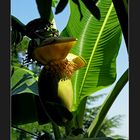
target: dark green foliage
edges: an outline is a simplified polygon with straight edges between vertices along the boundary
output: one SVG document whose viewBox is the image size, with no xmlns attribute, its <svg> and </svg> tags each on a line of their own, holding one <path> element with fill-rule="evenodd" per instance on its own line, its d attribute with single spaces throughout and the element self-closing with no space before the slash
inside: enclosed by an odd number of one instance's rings
<svg viewBox="0 0 140 140">
<path fill-rule="evenodd" d="M 47 22 L 52 20 L 52 13 L 51 6 L 54 6 L 54 4 L 52 4 L 54 3 L 58 3 L 56 2 L 51 3 L 53 2 L 51 1 L 53 0 L 36 0 L 37 5 L 40 16 L 44 21 L 48 21 Z M 82 1 L 90 12 L 94 15 L 93 16 L 99 20 L 100 18 L 100 11 L 98 7 L 96 6 L 96 2 L 98 1 L 93 0 L 85 1 L 87 0 L 82 0 Z M 56 8 L 55 14 L 57 14 L 63 11 L 67 4 L 68 4 L 68 0 L 60 0 L 56 7 Z M 79 0 L 72 0 L 77 6 L 78 9 L 80 14 L 80 20 L 82 20 L 83 16 L 80 6 L 80 4 Z"/>
<path fill-rule="evenodd" d="M 72 134 L 75 136 L 77 136 L 84 133 L 83 129 L 81 128 L 75 128 L 77 129 L 72 129 Z"/>
<path fill-rule="evenodd" d="M 60 0 L 56 8 L 55 14 L 57 14 L 63 11 L 67 4 L 68 4 L 68 0 Z"/>
<path fill-rule="evenodd" d="M 33 123 L 30 123 L 22 125 L 13 125 L 12 123 L 12 127 L 11 130 L 12 134 L 11 137 L 12 135 L 12 140 L 18 140 L 18 138 L 20 134 L 20 133 L 24 133 L 26 134 L 26 138 L 25 140 L 27 139 L 32 140 L 33 137 L 35 140 L 37 140 L 42 137 L 43 137 L 44 133 L 45 134 L 49 135 L 50 138 L 53 138 L 52 135 L 53 137 L 53 132 L 51 124 L 48 124 L 40 125 L 36 122 Z M 22 138 L 21 140 L 23 140 Z M 54 139 L 50 139 L 52 140 Z"/>
<path fill-rule="evenodd" d="M 49 133 L 45 132 L 47 133 L 45 133 L 38 138 L 37 140 L 53 140 Z"/>
<path fill-rule="evenodd" d="M 23 37 L 22 33 L 15 29 L 12 29 L 12 38 L 11 42 L 13 46 L 14 42 L 16 44 L 20 43 L 22 41 Z"/>
<path fill-rule="evenodd" d="M 92 15 L 96 17 L 96 19 L 100 20 L 101 17 L 99 8 L 96 6 L 96 2 L 98 1 L 94 0 L 82 0 L 82 1 L 90 12 L 92 13 Z"/>
<path fill-rule="evenodd" d="M 28 63 L 32 60 L 30 59 L 34 60 L 32 57 L 32 53 L 34 49 L 38 46 L 37 42 L 33 39 L 31 40 L 30 41 L 28 45 L 27 54 L 25 61 L 24 62 L 24 63 Z"/>
<path fill-rule="evenodd" d="M 51 8 L 52 4 L 52 0 L 36 0 L 37 7 L 39 12 L 40 16 L 42 19 L 43 20 L 46 22 L 51 21 L 53 17 L 52 16 L 52 12 Z"/>
<path fill-rule="evenodd" d="M 11 99 L 12 101 L 12 109 L 11 107 L 12 113 L 12 124 L 18 124 L 18 125 L 22 124 L 31 123 L 37 121 L 37 117 L 36 112 L 37 112 L 34 97 L 35 95 L 27 93 L 25 93 L 20 95 L 13 95 Z"/>
<path fill-rule="evenodd" d="M 117 0 L 112 0 L 117 14 L 121 27 L 124 37 L 127 49 L 128 51 L 128 1 L 126 0 L 119 0 L 115 1 Z"/>
<path fill-rule="evenodd" d="M 23 38 L 23 36 L 24 36 L 26 31 L 25 26 L 22 22 L 15 17 L 13 16 L 11 16 L 11 33 L 12 37 L 11 42 L 12 46 L 21 42 Z"/>
<path fill-rule="evenodd" d="M 21 32 L 22 35 L 25 35 L 25 25 L 18 19 L 14 16 L 11 16 L 11 23 L 12 29 L 16 30 L 20 32 Z"/>
<path fill-rule="evenodd" d="M 96 6 L 97 0 L 81 0 L 85 5 L 87 8 L 92 14 L 96 19 L 100 20 L 100 16 L 101 17 L 99 8 Z M 57 6 L 56 5 L 56 9 L 55 14 L 57 14 L 63 11 L 67 4 L 68 4 L 68 0 L 60 0 Z M 80 14 L 80 20 L 82 20 L 83 16 L 81 9 L 81 8 L 79 0 L 72 0 L 77 6 L 78 9 Z"/>
<path fill-rule="evenodd" d="M 24 68 L 16 67 L 11 67 L 11 69 L 13 73 L 11 77 L 11 91 L 12 109 L 11 107 L 12 113 L 12 124 L 21 124 L 30 123 L 36 121 L 37 121 L 37 113 L 36 105 L 35 96 L 38 96 L 36 92 L 37 90 L 37 82 L 35 78 L 32 73 L 28 70 Z"/>
<path fill-rule="evenodd" d="M 38 39 L 36 38 L 44 39 L 48 37 L 49 37 L 49 36 L 51 33 L 53 29 L 52 28 L 53 23 L 52 25 L 52 23 L 48 21 L 45 21 L 41 18 L 37 18 L 39 19 L 35 19 L 29 22 L 26 26 L 26 35 L 32 39 L 36 39 L 34 38 Z"/>
<path fill-rule="evenodd" d="M 79 0 L 71 0 L 77 5 L 80 15 L 80 20 L 82 20 L 83 16 L 81 9 L 80 3 Z"/>
</svg>

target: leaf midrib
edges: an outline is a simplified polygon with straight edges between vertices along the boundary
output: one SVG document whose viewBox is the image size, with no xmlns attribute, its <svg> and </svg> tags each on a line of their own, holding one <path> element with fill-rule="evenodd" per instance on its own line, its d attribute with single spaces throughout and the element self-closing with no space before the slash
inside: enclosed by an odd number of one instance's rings
<svg viewBox="0 0 140 140">
<path fill-rule="evenodd" d="M 82 35 L 80 39 L 80 46 L 79 44 L 80 47 L 79 56 L 83 55 L 82 54 L 83 46 L 83 42 L 85 34 L 87 30 L 89 24 L 92 18 L 92 16 L 91 14 L 85 26 L 83 32 L 82 30 Z M 76 95 L 76 85 L 78 78 L 79 71 L 77 71 L 75 77 L 74 90 L 74 95 L 75 93 L 74 97 L 76 97 L 77 93 Z M 73 99 L 75 99 L 74 103 L 76 103 L 76 98 Z"/>
</svg>

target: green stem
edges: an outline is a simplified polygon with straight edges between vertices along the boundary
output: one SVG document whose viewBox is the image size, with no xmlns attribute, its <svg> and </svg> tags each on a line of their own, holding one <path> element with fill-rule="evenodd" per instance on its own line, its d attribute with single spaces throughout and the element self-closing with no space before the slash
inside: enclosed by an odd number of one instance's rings
<svg viewBox="0 0 140 140">
<path fill-rule="evenodd" d="M 87 100 L 87 97 L 85 97 L 81 102 L 76 112 L 73 112 L 73 116 L 74 116 L 71 122 L 70 120 L 65 127 L 66 136 L 67 134 L 68 136 L 71 132 L 72 128 L 76 128 L 74 129 L 78 128 L 82 128 L 83 126 L 83 117 L 85 112 L 85 108 Z"/>
<path fill-rule="evenodd" d="M 76 115 L 75 120 L 76 128 L 82 128 L 83 124 L 83 117 L 85 112 L 85 108 L 87 100 L 87 97 L 85 97 L 81 102 L 78 108 L 78 111 Z"/>
<path fill-rule="evenodd" d="M 119 94 L 123 87 L 124 87 L 128 80 L 128 68 L 118 81 L 113 89 L 104 102 L 100 109 L 95 118 L 91 124 L 87 131 L 86 136 L 88 135 L 88 137 L 94 137 L 94 139 L 97 135 L 103 121 L 106 116 L 106 115 L 114 102 L 116 98 Z"/>
<path fill-rule="evenodd" d="M 56 124 L 52 122 L 53 132 L 54 132 L 55 140 L 60 140 L 61 138 L 61 136 L 59 128 Z"/>
</svg>

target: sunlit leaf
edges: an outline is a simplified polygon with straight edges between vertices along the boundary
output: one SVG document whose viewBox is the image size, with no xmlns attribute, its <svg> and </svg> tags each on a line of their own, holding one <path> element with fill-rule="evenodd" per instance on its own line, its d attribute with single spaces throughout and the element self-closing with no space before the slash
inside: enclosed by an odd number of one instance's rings
<svg viewBox="0 0 140 140">
<path fill-rule="evenodd" d="M 56 7 L 56 3 L 57 4 L 59 0 L 52 0 L 52 7 Z"/>
<path fill-rule="evenodd" d="M 11 85 L 12 91 L 12 95 L 24 93 L 24 92 L 27 93 L 25 92 L 36 94 L 34 95 L 38 95 L 37 82 L 37 78 L 34 77 L 34 73 L 29 70 L 22 68 L 16 67 L 12 67 L 14 68 L 14 72 L 11 78 Z"/>
<path fill-rule="evenodd" d="M 77 71 L 72 80 L 74 92 L 74 95 L 73 110 L 76 110 L 81 100 L 85 97 L 97 91 L 110 85 L 115 81 L 116 77 L 116 59 L 120 47 L 121 39 L 122 33 L 121 35 L 121 30 L 119 22 L 112 2 L 111 0 L 100 0 L 97 5 L 99 7 L 101 14 L 101 18 L 99 22 L 91 13 L 90 13 L 82 2 L 80 2 L 81 9 L 83 14 L 83 18 L 81 22 L 80 19 L 80 15 L 78 10 L 73 2 L 70 3 L 70 7 L 71 13 L 70 18 L 66 27 L 63 31 L 62 30 L 61 36 L 72 36 L 77 38 L 78 40 L 76 44 L 72 49 L 72 53 L 81 56 L 85 59 L 87 63 L 86 67 L 82 68 L 81 70 Z"/>
<path fill-rule="evenodd" d="M 33 77 L 34 73 L 24 68 L 19 68 L 21 67 L 14 66 L 12 70 L 13 70 L 13 74 L 11 78 L 11 89 L 12 109 L 12 123 L 15 124 L 23 124 L 30 123 L 36 121 L 37 121 L 37 115 L 36 102 L 35 97 L 38 96 L 37 84 L 37 80 L 34 76 Z"/>
</svg>

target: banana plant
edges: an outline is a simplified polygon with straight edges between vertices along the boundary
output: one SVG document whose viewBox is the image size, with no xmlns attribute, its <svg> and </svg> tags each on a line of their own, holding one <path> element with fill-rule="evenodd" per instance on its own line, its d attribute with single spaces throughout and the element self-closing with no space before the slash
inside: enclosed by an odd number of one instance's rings
<svg viewBox="0 0 140 140">
<path fill-rule="evenodd" d="M 34 50 L 32 54 L 32 58 L 44 65 L 46 70 L 43 69 L 41 75 L 45 75 L 39 78 L 39 79 L 34 77 L 32 72 L 29 71 L 22 68 L 18 68 L 14 67 L 12 78 L 12 96 L 18 98 L 12 101 L 20 103 L 17 94 L 21 97 L 26 93 L 28 106 L 31 102 L 32 106 L 27 110 L 29 110 L 27 114 L 23 111 L 25 101 L 23 101 L 21 106 L 18 106 L 22 108 L 22 115 L 18 114 L 14 115 L 15 120 L 14 120 L 16 124 L 38 121 L 43 124 L 52 121 L 54 131 L 56 139 L 60 139 L 59 129 L 56 124 L 60 125 L 58 119 L 56 122 L 54 114 L 48 106 L 54 106 L 53 109 L 57 111 L 57 107 L 61 104 L 54 103 L 54 101 L 52 105 L 51 93 L 50 96 L 50 100 L 47 104 L 48 111 L 44 112 L 44 108 L 42 108 L 42 102 L 46 102 L 46 100 L 40 102 L 39 96 L 41 95 L 45 100 L 47 96 L 39 94 L 40 88 L 38 91 L 37 87 L 43 85 L 45 90 L 45 85 L 44 81 L 47 81 L 47 86 L 50 91 L 50 86 L 54 91 L 53 85 L 49 85 L 51 80 L 56 85 L 59 98 L 63 103 L 63 104 L 68 110 L 73 115 L 73 119 L 67 125 L 64 125 L 66 130 L 67 134 L 71 134 L 71 128 L 74 127 L 81 130 L 83 125 L 83 118 L 87 97 L 94 94 L 98 91 L 111 85 L 115 82 L 117 73 L 116 72 L 116 60 L 120 46 L 122 37 L 122 34 L 120 25 L 112 0 L 104 0 L 96 1 L 94 7 L 99 13 L 94 13 L 91 8 L 87 10 L 89 6 L 84 0 L 71 0 L 63 2 L 63 0 L 59 1 L 53 0 L 48 4 L 47 0 L 36 0 L 37 6 L 41 19 L 44 22 L 52 21 L 52 15 L 51 6 L 56 6 L 57 2 L 56 13 L 61 12 L 69 1 L 70 7 L 70 15 L 69 20 L 66 26 L 60 35 L 60 38 L 56 39 L 56 37 L 47 39 L 45 44 L 42 43 L 42 46 L 46 45 L 46 47 L 42 47 L 40 46 Z M 52 73 L 50 71 L 51 67 L 50 66 L 55 64 L 49 64 L 49 71 L 47 65 L 45 64 L 57 58 L 64 59 L 69 52 L 75 56 L 80 56 L 72 60 L 72 62 L 78 65 L 82 64 L 82 68 L 79 66 L 81 69 L 77 69 L 71 76 L 65 77 L 71 80 L 67 80 L 64 82 L 59 79 L 57 82 L 52 78 L 54 75 L 48 80 L 44 76 L 50 77 Z M 123 77 L 123 82 L 119 82 L 119 90 L 115 91 L 116 96 L 113 98 L 109 98 L 114 93 L 114 89 L 99 111 L 96 118 L 99 118 L 101 113 L 103 115 L 98 123 L 98 119 L 93 120 L 93 122 L 89 128 L 84 138 L 78 137 L 74 139 L 91 139 L 85 137 L 94 137 L 95 139 L 101 124 L 106 114 L 110 108 L 120 91 L 128 80 L 128 75 L 127 71 Z M 61 38 L 76 38 L 74 41 L 75 43 L 66 47 L 61 44 L 57 46 L 55 43 L 61 42 Z M 63 57 L 62 50 L 69 47 L 69 49 L 65 52 Z M 62 122 L 66 122 L 66 119 L 62 117 Z M 66 94 L 69 93 L 72 95 L 67 97 Z M 60 78 L 64 72 L 60 72 Z M 43 82 L 38 82 L 44 78 Z M 31 98 L 28 98 L 28 95 L 31 95 Z M 25 98 L 19 98 L 21 101 Z M 33 114 L 30 112 L 33 108 Z M 58 47 L 60 50 L 57 54 Z M 59 65 L 60 69 L 58 70 L 63 70 Z M 65 109 L 61 106 L 60 108 L 65 110 Z M 15 113 L 19 109 L 17 107 Z M 67 139 L 71 139 L 71 137 L 67 137 Z M 69 92 L 65 93 L 66 89 Z M 24 27 L 27 28 L 28 24 Z M 64 113 L 65 116 L 68 113 Z M 25 77 L 28 75 L 30 77 Z M 49 116 L 49 111 L 51 113 Z M 70 46 L 75 45 L 72 47 Z"/>
</svg>

